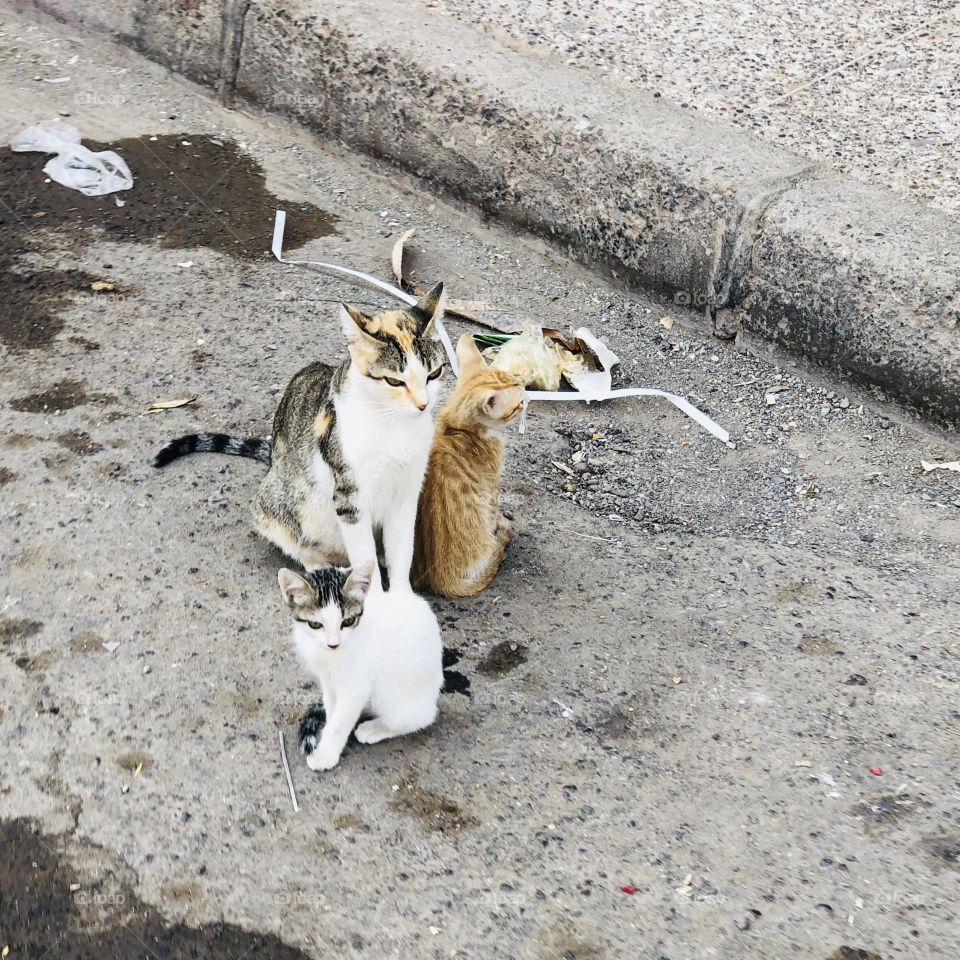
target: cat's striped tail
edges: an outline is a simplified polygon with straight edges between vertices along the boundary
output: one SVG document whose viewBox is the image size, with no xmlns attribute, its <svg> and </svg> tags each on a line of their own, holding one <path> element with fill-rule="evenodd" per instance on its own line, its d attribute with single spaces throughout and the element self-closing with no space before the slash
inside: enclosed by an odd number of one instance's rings
<svg viewBox="0 0 960 960">
<path fill-rule="evenodd" d="M 180 437 L 163 447 L 154 458 L 153 465 L 159 469 L 181 457 L 200 452 L 211 452 L 251 458 L 270 464 L 272 451 L 271 441 L 258 438 L 242 438 L 216 433 L 199 433 Z"/>
<path fill-rule="evenodd" d="M 315 748 L 326 722 L 326 715 L 325 708 L 320 700 L 310 705 L 301 719 L 298 732 L 299 750 L 306 755 L 310 755 Z"/>
</svg>

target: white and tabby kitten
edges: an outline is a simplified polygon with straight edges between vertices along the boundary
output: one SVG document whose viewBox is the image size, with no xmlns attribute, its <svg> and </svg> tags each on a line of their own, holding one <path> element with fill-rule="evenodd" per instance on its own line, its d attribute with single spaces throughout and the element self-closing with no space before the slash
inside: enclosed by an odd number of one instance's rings
<svg viewBox="0 0 960 960">
<path fill-rule="evenodd" d="M 284 567 L 277 574 L 282 594 L 294 617 L 293 641 L 298 654 L 305 667 L 319 680 L 326 721 L 319 739 L 308 754 L 307 763 L 313 770 L 328 770 L 336 765 L 353 728 L 364 714 L 368 719 L 356 726 L 355 738 L 365 745 L 419 730 L 435 721 L 439 695 L 443 683 L 441 638 L 438 623 L 427 602 L 413 593 L 369 591 L 374 566 L 370 563 L 355 569 L 333 567 L 300 575 Z"/>
</svg>

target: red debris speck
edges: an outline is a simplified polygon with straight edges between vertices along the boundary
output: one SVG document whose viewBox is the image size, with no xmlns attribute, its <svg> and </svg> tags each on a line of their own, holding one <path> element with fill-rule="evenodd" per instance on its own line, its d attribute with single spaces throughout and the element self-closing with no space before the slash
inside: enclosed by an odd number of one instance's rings
<svg viewBox="0 0 960 960">
<path fill-rule="evenodd" d="M 883 772 L 882 768 L 876 767 L 869 768 L 871 774 L 875 776 L 882 776 Z"/>
<path fill-rule="evenodd" d="M 632 895 L 638 892 L 638 888 L 634 886 L 630 885 L 624 885 L 619 887 L 619 891 L 625 894 Z"/>
</svg>

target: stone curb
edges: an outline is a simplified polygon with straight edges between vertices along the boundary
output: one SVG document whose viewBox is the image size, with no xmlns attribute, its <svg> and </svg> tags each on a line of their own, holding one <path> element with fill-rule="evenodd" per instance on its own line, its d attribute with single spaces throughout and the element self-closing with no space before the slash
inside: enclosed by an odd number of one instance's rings
<svg viewBox="0 0 960 960">
<path fill-rule="evenodd" d="M 590 81 L 584 72 L 508 52 L 482 33 L 407 0 L 398 9 L 373 0 L 347 0 L 321 8 L 310 0 L 17 0 L 20 10 L 37 9 L 63 21 L 107 33 L 174 70 L 215 90 L 226 103 L 239 97 L 409 171 L 444 193 L 475 204 L 491 215 L 555 242 L 571 255 L 703 312 L 717 334 L 759 346 L 767 342 L 878 387 L 948 425 L 960 420 L 960 227 L 947 217 L 878 189 L 833 176 L 804 159 L 645 95 Z"/>
</svg>

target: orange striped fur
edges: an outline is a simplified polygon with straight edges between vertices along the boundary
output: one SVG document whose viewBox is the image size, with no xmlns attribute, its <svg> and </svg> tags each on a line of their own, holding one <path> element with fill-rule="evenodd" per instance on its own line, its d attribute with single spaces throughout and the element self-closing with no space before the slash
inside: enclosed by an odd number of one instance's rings
<svg viewBox="0 0 960 960">
<path fill-rule="evenodd" d="M 499 485 L 503 461 L 502 428 L 521 411 L 525 398 L 523 386 L 516 377 L 487 368 L 471 336 L 465 334 L 458 343 L 457 354 L 461 369 L 457 386 L 439 413 L 418 512 L 412 580 L 415 585 L 448 597 L 472 596 L 486 587 L 496 575 L 511 535 L 509 522 L 499 511 Z"/>
</svg>

